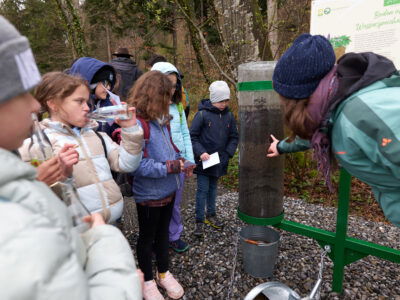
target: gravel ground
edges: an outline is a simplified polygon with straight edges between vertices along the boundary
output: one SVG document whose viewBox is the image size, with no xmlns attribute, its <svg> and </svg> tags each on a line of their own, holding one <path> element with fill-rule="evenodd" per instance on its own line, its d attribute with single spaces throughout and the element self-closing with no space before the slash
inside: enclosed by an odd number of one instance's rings
<svg viewBox="0 0 400 300">
<path fill-rule="evenodd" d="M 194 224 L 194 201 L 195 185 L 193 179 L 186 186 L 182 213 L 185 229 L 182 238 L 192 246 L 186 253 L 177 254 L 170 250 L 171 271 L 178 279 L 185 289 L 185 296 L 181 299 L 242 299 L 254 286 L 269 280 L 254 278 L 244 272 L 241 249 L 237 245 L 238 230 L 246 225 L 236 217 L 238 194 L 220 188 L 217 200 L 217 206 L 219 215 L 226 224 L 223 231 L 216 231 L 206 226 L 204 238 L 200 239 L 193 236 Z M 400 265 L 372 257 L 367 257 L 349 265 L 345 269 L 344 291 L 341 295 L 331 292 L 332 269 L 333 265 L 330 260 L 326 259 L 324 278 L 321 291 L 321 299 L 391 299 L 400 300 Z M 278 259 L 272 280 L 283 282 L 304 297 L 309 293 L 316 280 L 321 249 L 314 240 L 298 235 L 281 231 L 281 240 Z M 336 209 L 307 203 L 301 200 L 286 198 L 285 203 L 285 218 L 305 224 L 328 230 L 334 230 L 336 214 Z M 349 235 L 395 248 L 400 250 L 400 229 L 381 223 L 371 222 L 358 217 L 349 217 Z M 134 205 L 127 200 L 127 212 L 124 221 L 124 231 L 134 250 L 136 244 L 137 236 L 137 227 L 134 215 Z M 236 260 L 234 254 L 238 248 Z M 232 270 L 235 266 L 235 270 L 232 277 Z"/>
</svg>

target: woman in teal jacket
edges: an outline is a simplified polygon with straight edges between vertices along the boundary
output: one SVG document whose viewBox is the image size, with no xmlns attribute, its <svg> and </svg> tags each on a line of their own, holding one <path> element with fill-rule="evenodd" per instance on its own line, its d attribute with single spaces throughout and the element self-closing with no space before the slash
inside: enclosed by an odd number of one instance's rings
<svg viewBox="0 0 400 300">
<path fill-rule="evenodd" d="M 386 217 L 396 226 L 400 226 L 400 118 L 398 117 L 400 109 L 400 76 L 392 62 L 384 57 L 370 52 L 345 54 L 335 65 L 335 56 L 332 47 L 327 39 L 321 36 L 313 36 L 305 33 L 295 40 L 278 62 L 273 75 L 274 88 L 280 96 L 285 110 L 285 121 L 294 134 L 288 139 L 279 142 L 273 135 L 268 157 L 273 157 L 283 153 L 295 152 L 313 148 L 318 167 L 325 177 L 329 187 L 332 188 L 330 180 L 331 162 L 333 157 L 351 174 L 370 185 Z"/>
</svg>

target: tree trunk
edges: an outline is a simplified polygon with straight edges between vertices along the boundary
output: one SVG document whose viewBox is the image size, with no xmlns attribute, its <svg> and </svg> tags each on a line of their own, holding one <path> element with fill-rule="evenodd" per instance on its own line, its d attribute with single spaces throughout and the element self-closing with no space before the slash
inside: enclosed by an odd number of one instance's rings
<svg viewBox="0 0 400 300">
<path fill-rule="evenodd" d="M 195 19 L 194 15 L 193 4 L 190 0 L 175 0 L 184 14 L 186 23 L 188 26 L 189 34 L 192 46 L 195 53 L 196 59 L 203 76 L 209 85 L 211 81 L 206 72 L 204 62 L 201 53 L 201 42 L 198 36 L 197 30 L 193 24 L 193 20 Z"/>
<path fill-rule="evenodd" d="M 173 49 L 175 49 L 173 56 L 173 60 L 175 67 L 177 64 L 177 58 L 178 48 L 177 33 L 177 29 L 178 25 L 176 13 L 174 12 L 177 10 L 174 10 L 173 17 L 173 21 L 172 26 L 173 26 L 172 30 L 173 44 Z"/>
<path fill-rule="evenodd" d="M 278 5 L 277 0 L 267 0 L 267 4 L 268 26 L 268 38 L 271 50 L 272 55 L 272 59 L 277 59 L 278 57 L 279 44 L 278 37 L 278 30 L 277 26 L 278 16 Z"/>
<path fill-rule="evenodd" d="M 87 55 L 87 48 L 83 30 L 81 25 L 81 21 L 75 8 L 72 0 L 54 0 L 58 6 L 59 12 L 66 28 L 67 32 L 68 40 L 70 44 L 72 51 L 74 59 L 78 57 L 85 56 Z"/>
<path fill-rule="evenodd" d="M 254 29 L 255 25 L 253 13 L 252 1 L 244 0 L 214 0 L 214 5 L 217 15 L 217 20 L 220 33 L 223 39 L 223 45 L 227 50 L 229 54 L 229 59 L 232 65 L 236 68 L 239 64 L 250 61 L 257 61 L 260 57 L 260 45 L 254 33 Z"/>
<path fill-rule="evenodd" d="M 264 24 L 264 19 L 257 0 L 213 0 L 214 7 L 216 14 L 217 25 L 223 45 L 224 49 L 228 54 L 230 64 L 236 68 L 240 64 L 247 62 L 261 60 L 268 60 L 272 59 L 278 49 L 277 42 L 277 30 L 272 30 L 269 35 L 269 28 L 274 29 L 273 25 L 277 22 L 277 0 L 266 0 L 270 14 L 267 15 L 270 16 L 268 24 Z M 270 37 L 274 42 L 274 54 L 271 50 Z"/>
<path fill-rule="evenodd" d="M 109 25 L 107 24 L 105 25 L 106 35 L 107 51 L 108 62 L 109 61 L 111 61 L 111 47 L 110 34 Z"/>
</svg>

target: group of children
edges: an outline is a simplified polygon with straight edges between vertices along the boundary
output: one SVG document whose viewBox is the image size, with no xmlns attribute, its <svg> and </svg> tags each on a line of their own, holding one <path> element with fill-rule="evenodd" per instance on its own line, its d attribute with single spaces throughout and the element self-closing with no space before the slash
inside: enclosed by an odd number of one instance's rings
<svg viewBox="0 0 400 300">
<path fill-rule="evenodd" d="M 204 223 L 219 229 L 223 226 L 217 218 L 215 202 L 218 178 L 226 173 L 229 159 L 234 155 L 238 142 L 238 134 L 234 117 L 228 109 L 230 94 L 228 85 L 221 80 L 210 84 L 210 99 L 202 100 L 189 130 L 182 104 L 182 76 L 175 66 L 165 61 L 156 62 L 149 71 L 139 77 L 126 98 L 128 118 L 116 118 L 115 122 L 100 124 L 89 118 L 90 111 L 116 103 L 109 95 L 116 83 L 116 73 L 111 65 L 87 57 L 76 60 L 67 72 L 53 72 L 40 76 L 28 40 L 0 15 L 0 69 L 4 70 L 0 86 L 0 181 L 0 299 L 141 299 L 152 300 L 164 299 L 157 286 L 164 288 L 171 299 L 179 299 L 185 291 L 169 271 L 168 246 L 181 253 L 189 248 L 181 238 L 183 227 L 180 212 L 183 183 L 193 172 L 197 174 L 196 217 L 195 235 L 202 236 Z M 268 158 L 311 147 L 328 183 L 333 156 L 351 173 L 369 184 L 388 219 L 400 227 L 398 138 L 399 120 L 396 113 L 399 109 L 400 76 L 393 63 L 385 57 L 370 52 L 345 54 L 336 64 L 333 48 L 325 37 L 302 34 L 283 55 L 276 66 L 273 77 L 274 88 L 280 95 L 288 127 L 293 130 L 292 145 L 274 138 L 268 150 Z M 143 273 L 136 268 L 129 244 L 117 227 L 105 223 L 116 223 L 122 216 L 123 198 L 110 170 L 133 175 L 132 190 L 138 213 L 139 233 L 137 252 L 139 266 Z M 81 201 L 91 213 L 80 220 L 89 224 L 89 229 L 79 231 L 71 216 L 74 212 L 49 190 L 62 182 L 73 183 Z M 51 147 L 50 157 L 35 169 L 26 162 L 40 149 L 31 147 L 32 115 L 40 111 L 48 116 L 41 121 L 38 131 Z M 207 168 L 202 164 L 217 152 L 220 163 Z M 156 256 L 157 271 L 155 282 L 152 270 L 152 253 Z M 117 142 L 110 138 L 119 131 Z"/>
<path fill-rule="evenodd" d="M 105 200 L 109 199 L 105 192 L 107 187 L 110 192 L 113 188 L 106 179 L 107 171 L 98 166 L 104 162 L 97 148 L 88 150 L 90 145 L 96 142 L 93 131 L 82 129 L 89 121 L 85 116 L 88 111 L 89 87 L 82 80 L 63 74 L 57 73 L 46 75 L 49 84 L 44 87 L 27 39 L 18 32 L 12 24 L 0 15 L 0 69 L 5 71 L 0 82 L 0 125 L 5 130 L 0 131 L 0 232 L 0 299 L 74 299 L 78 300 L 89 299 L 142 299 L 142 289 L 130 247 L 123 235 L 115 226 L 105 224 L 102 214 L 94 213 L 85 217 L 84 221 L 91 227 L 83 233 L 78 232 L 72 221 L 71 212 L 67 207 L 48 187 L 45 183 L 37 180 L 37 173 L 34 168 L 20 159 L 15 151 L 31 133 L 33 124 L 31 114 L 40 112 L 40 104 L 30 92 L 39 85 L 36 96 L 42 96 L 52 115 L 48 123 L 49 138 L 61 146 L 59 138 L 75 145 L 81 143 L 78 148 L 68 145 L 55 149 L 59 154 L 49 161 L 48 168 L 41 168 L 41 177 L 47 183 L 51 184 L 72 174 L 81 175 L 82 190 L 93 185 L 87 181 L 94 181 L 94 185 L 98 192 L 103 194 Z M 114 150 L 116 167 L 128 169 L 134 168 L 140 158 L 140 145 L 136 148 L 136 141 L 128 137 L 131 146 L 127 146 L 127 150 Z M 90 178 L 74 168 L 80 164 L 90 164 L 89 156 L 77 157 L 77 151 L 83 155 L 85 150 L 99 161 L 89 169 Z M 141 131 L 133 119 L 120 124 L 126 132 L 136 139 Z M 133 158 L 127 166 L 125 159 L 118 156 L 125 151 L 124 156 Z M 49 175 L 50 169 L 55 175 Z M 47 99 L 46 95 L 55 96 Z"/>
<path fill-rule="evenodd" d="M 116 104 L 109 95 L 116 83 L 116 72 L 111 65 L 89 57 L 82 57 L 75 61 L 69 69 L 63 72 L 46 73 L 35 88 L 33 96 L 40 104 L 40 112 L 46 117 L 39 123 L 44 136 L 51 146 L 54 168 L 50 169 L 50 161 L 45 161 L 38 168 L 38 177 L 50 186 L 70 178 L 77 190 L 80 200 L 92 215 L 106 223 L 115 224 L 120 220 L 123 210 L 123 196 L 111 172 L 128 173 L 133 177 L 132 190 L 137 209 L 139 232 L 136 251 L 139 267 L 144 274 L 143 297 L 147 300 L 164 299 L 157 286 L 163 287 L 171 299 L 180 299 L 185 291 L 169 271 L 169 246 L 179 253 L 188 250 L 189 245 L 181 239 L 183 227 L 180 209 L 185 178 L 192 176 L 193 172 L 197 173 L 198 187 L 196 198 L 196 226 L 195 235 L 200 236 L 204 233 L 201 224 L 206 223 L 218 229 L 223 227 L 216 217 L 215 199 L 218 178 L 226 173 L 229 158 L 234 155 L 239 140 L 235 120 L 228 108 L 230 93 L 228 85 L 221 80 L 210 85 L 210 100 L 203 100 L 195 117 L 190 133 L 182 103 L 182 86 L 181 75 L 175 66 L 167 62 L 156 62 L 148 72 L 138 78 L 126 97 L 129 120 L 116 118 L 114 122 L 98 122 L 90 118 L 89 113 L 99 108 Z M 29 137 L 19 149 L 19 156 L 28 163 L 36 150 L 31 149 L 32 141 Z M 220 163 L 207 169 L 202 169 L 202 164 L 214 151 L 219 153 Z M 157 272 L 154 279 L 152 268 L 153 252 L 156 258 Z M 115 131 L 120 131 L 120 141 L 113 139 Z M 111 248 L 109 255 L 114 255 Z"/>
</svg>

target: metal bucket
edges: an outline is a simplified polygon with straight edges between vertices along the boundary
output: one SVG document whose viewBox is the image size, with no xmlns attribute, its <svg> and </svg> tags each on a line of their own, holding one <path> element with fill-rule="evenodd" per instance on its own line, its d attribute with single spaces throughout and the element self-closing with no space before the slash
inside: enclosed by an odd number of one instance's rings
<svg viewBox="0 0 400 300">
<path fill-rule="evenodd" d="M 242 248 L 244 270 L 253 277 L 262 278 L 267 278 L 272 276 L 278 253 L 278 249 L 280 237 L 280 233 L 270 227 L 249 225 L 241 229 L 239 234 Z"/>
<path fill-rule="evenodd" d="M 257 286 L 250 291 L 243 300 L 267 299 L 272 300 L 300 300 L 301 298 L 296 292 L 292 290 L 286 285 L 279 282 L 266 282 L 268 283 L 263 283 Z"/>
</svg>

